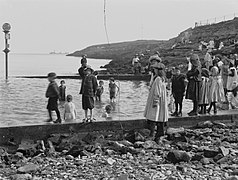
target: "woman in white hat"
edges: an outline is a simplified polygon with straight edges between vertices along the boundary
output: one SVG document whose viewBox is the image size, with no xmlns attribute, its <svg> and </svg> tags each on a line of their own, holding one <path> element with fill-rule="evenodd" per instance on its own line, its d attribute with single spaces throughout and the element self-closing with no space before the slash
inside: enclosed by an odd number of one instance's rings
<svg viewBox="0 0 238 180">
<path fill-rule="evenodd" d="M 157 131 L 155 137 L 155 141 L 157 142 L 161 136 L 163 136 L 165 132 L 165 126 L 167 125 L 168 117 L 168 107 L 167 98 L 166 87 L 165 78 L 166 78 L 165 74 L 164 67 L 161 63 L 160 58 L 152 58 L 150 59 L 151 63 L 151 67 L 153 70 L 152 82 L 147 101 L 144 113 L 144 117 L 148 120 L 148 123 L 150 131 L 150 137 L 154 139 L 155 128 L 157 125 Z"/>
</svg>

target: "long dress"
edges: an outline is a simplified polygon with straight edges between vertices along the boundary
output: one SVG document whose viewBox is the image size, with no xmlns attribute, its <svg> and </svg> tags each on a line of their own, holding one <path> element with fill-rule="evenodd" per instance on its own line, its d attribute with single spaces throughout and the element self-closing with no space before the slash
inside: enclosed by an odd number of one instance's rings
<svg viewBox="0 0 238 180">
<path fill-rule="evenodd" d="M 228 73 L 229 73 L 227 81 L 227 90 L 232 90 L 232 86 L 234 82 L 238 82 L 238 78 L 237 71 L 235 67 L 231 67 L 230 69 L 229 67 Z"/>
<path fill-rule="evenodd" d="M 210 104 L 212 102 L 224 102 L 225 100 L 225 95 L 223 86 L 223 82 L 221 76 L 220 77 L 218 68 L 214 66 L 214 67 L 211 68 L 212 77 L 211 75 L 210 80 L 209 96 L 209 100 Z"/>
<path fill-rule="evenodd" d="M 168 120 L 168 105 L 166 93 L 166 85 L 164 79 L 163 81 L 161 77 L 156 77 L 152 84 L 151 89 L 150 89 L 146 105 L 144 113 L 144 117 L 149 120 L 157 122 L 167 122 Z M 158 106 L 153 106 L 156 104 Z"/>
</svg>

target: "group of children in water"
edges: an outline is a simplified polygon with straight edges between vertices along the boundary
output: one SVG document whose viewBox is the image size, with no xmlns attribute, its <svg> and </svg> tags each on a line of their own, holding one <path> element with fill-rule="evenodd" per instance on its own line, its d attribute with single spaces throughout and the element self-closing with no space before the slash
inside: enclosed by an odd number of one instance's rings
<svg viewBox="0 0 238 180">
<path fill-rule="evenodd" d="M 104 86 L 103 88 L 104 83 L 102 80 L 98 81 L 93 69 L 87 64 L 87 60 L 84 56 L 81 61 L 81 66 L 78 71 L 82 79 L 82 82 L 79 94 L 82 94 L 82 107 L 85 113 L 85 118 L 84 116 L 83 122 L 91 122 L 97 120 L 93 117 L 94 99 L 100 102 L 102 99 L 102 95 L 104 91 Z M 49 84 L 46 93 L 46 97 L 49 98 L 47 107 L 49 115 L 48 123 L 53 121 L 52 116 L 52 111 L 56 111 L 57 119 L 53 123 L 62 123 L 60 112 L 58 108 L 58 99 L 61 105 L 62 103 L 64 108 L 63 117 L 64 121 L 69 121 L 76 120 L 76 111 L 75 104 L 72 102 L 73 98 L 70 94 L 66 96 L 66 90 L 65 81 L 61 79 L 60 86 L 58 86 L 55 80 L 57 75 L 53 72 L 48 74 L 48 78 Z M 109 87 L 110 103 L 114 103 L 116 96 L 119 91 L 119 87 L 116 84 L 114 78 L 109 78 Z M 110 119 L 110 114 L 112 110 L 112 107 L 109 103 L 105 108 L 105 110 L 101 116 L 106 119 Z M 87 114 L 89 110 L 89 115 Z"/>
</svg>

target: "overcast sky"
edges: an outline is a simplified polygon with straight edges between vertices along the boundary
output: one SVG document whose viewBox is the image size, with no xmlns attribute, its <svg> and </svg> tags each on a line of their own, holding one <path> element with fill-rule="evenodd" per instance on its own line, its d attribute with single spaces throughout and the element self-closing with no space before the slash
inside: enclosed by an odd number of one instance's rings
<svg viewBox="0 0 238 180">
<path fill-rule="evenodd" d="M 11 52 L 24 53 L 46 53 L 53 51 L 73 52 L 94 44 L 102 44 L 107 43 L 104 26 L 104 0 L 0 0 L 0 25 L 6 22 L 10 23 L 12 27 L 11 32 L 10 46 Z M 230 19 L 235 13 L 238 17 L 238 0 L 106 0 L 106 23 L 110 43 L 143 39 L 167 40 L 176 36 L 182 31 L 190 27 L 194 27 L 196 21 L 209 19 L 213 21 L 221 19 L 225 16 Z M 4 32 L 0 37 L 0 48 L 4 50 Z"/>
</svg>

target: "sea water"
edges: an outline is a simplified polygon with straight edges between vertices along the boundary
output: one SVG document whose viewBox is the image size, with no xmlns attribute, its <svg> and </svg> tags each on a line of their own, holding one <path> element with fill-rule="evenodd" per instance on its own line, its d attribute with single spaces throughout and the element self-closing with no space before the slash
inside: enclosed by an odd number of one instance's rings
<svg viewBox="0 0 238 180">
<path fill-rule="evenodd" d="M 80 58 L 74 57 L 69 57 L 62 55 L 36 54 L 9 54 L 9 77 L 8 81 L 5 80 L 4 59 L 4 55 L 0 56 L 1 65 L 0 74 L 0 90 L 1 94 L 0 99 L 0 126 L 10 126 L 27 125 L 44 124 L 48 117 L 46 106 L 47 104 L 47 99 L 45 96 L 46 89 L 49 83 L 47 79 L 22 78 L 18 78 L 18 76 L 27 75 L 47 75 L 47 73 L 53 71 L 60 75 L 75 75 L 80 65 Z M 113 108 L 111 116 L 112 116 L 112 120 L 144 119 L 143 114 L 149 90 L 148 82 L 144 81 L 116 81 L 116 84 L 119 86 L 120 90 L 116 97 L 115 103 L 111 104 Z M 84 117 L 84 112 L 82 108 L 81 97 L 79 91 L 81 84 L 81 79 L 65 79 L 66 85 L 66 94 L 71 94 L 77 110 L 76 122 L 81 122 Z M 95 102 L 95 107 L 93 111 L 93 116 L 99 121 L 106 120 L 101 117 L 106 105 L 110 104 L 108 86 L 109 81 L 104 81 L 104 91 L 101 102 Z M 109 60 L 88 59 L 88 63 L 96 70 L 100 69 L 100 66 L 107 64 Z M 58 105 L 62 116 L 63 118 L 63 110 L 62 105 Z M 61 79 L 56 79 L 56 81 L 59 85 Z M 55 119 L 57 117 L 53 114 Z"/>
</svg>

